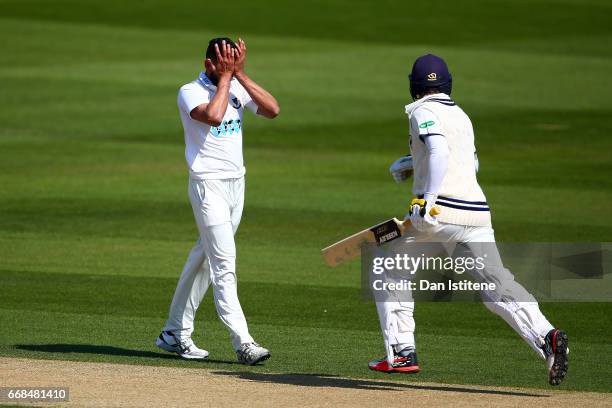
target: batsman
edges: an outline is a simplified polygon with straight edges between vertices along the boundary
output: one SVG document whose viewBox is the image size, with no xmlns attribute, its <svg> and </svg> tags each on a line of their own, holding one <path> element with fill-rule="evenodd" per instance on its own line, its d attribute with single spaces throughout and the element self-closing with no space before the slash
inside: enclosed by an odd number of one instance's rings
<svg viewBox="0 0 612 408">
<path fill-rule="evenodd" d="M 496 247 L 489 206 L 477 179 L 478 165 L 472 123 L 464 111 L 451 99 L 452 77 L 444 60 L 430 53 L 415 60 L 410 76 L 410 92 L 414 102 L 406 106 L 410 129 L 409 141 L 412 163 L 405 157 L 399 159 L 390 169 L 396 181 L 405 179 L 408 172 L 413 172 L 413 198 L 406 218 L 411 224 L 395 245 L 413 248 L 426 247 L 426 243 L 441 243 L 445 245 L 457 245 L 467 248 L 476 256 L 487 250 L 487 267 L 480 279 L 499 283 L 499 289 L 493 292 L 481 292 L 482 301 L 487 308 L 501 317 L 547 362 L 548 380 L 551 385 L 559 385 L 566 375 L 568 367 L 568 337 L 564 331 L 554 328 L 540 310 L 537 302 L 503 265 Z M 386 372 L 419 372 L 415 339 L 414 302 L 390 298 L 376 303 L 387 353 L 386 357 L 369 363 L 369 369 Z M 433 206 L 440 210 L 439 215 L 431 215 Z"/>
</svg>

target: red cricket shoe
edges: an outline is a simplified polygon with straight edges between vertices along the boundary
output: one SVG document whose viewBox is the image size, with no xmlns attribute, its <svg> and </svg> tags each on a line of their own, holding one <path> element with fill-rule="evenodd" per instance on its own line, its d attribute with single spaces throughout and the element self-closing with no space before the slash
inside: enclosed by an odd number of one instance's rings
<svg viewBox="0 0 612 408">
<path fill-rule="evenodd" d="M 396 354 L 395 352 L 393 364 L 389 365 L 386 357 L 376 360 L 371 361 L 368 365 L 370 370 L 385 372 L 389 373 L 394 372 L 417 373 L 420 369 L 418 363 L 416 352 L 412 349 L 405 349 Z"/>
</svg>

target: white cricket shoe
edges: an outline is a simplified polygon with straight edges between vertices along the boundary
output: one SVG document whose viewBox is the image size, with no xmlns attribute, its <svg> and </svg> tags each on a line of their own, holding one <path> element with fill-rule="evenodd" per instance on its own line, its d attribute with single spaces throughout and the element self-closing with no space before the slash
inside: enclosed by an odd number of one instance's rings
<svg viewBox="0 0 612 408">
<path fill-rule="evenodd" d="M 175 334 L 170 331 L 162 331 L 156 341 L 157 347 L 169 352 L 178 354 L 181 357 L 187 359 L 206 359 L 209 355 L 208 351 L 198 348 L 194 343 L 190 337 L 185 339 L 179 339 Z"/>
<path fill-rule="evenodd" d="M 240 349 L 236 351 L 238 362 L 247 365 L 254 365 L 265 360 L 269 359 L 271 356 L 270 352 L 265 348 L 261 347 L 258 343 L 252 342 L 254 343 L 246 343 L 242 344 Z"/>
</svg>

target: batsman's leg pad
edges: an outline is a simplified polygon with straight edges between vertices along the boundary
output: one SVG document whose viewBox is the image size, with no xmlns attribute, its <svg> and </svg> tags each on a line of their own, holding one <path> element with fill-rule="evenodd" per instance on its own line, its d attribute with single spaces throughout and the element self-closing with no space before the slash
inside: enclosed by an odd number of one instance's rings
<svg viewBox="0 0 612 408">
<path fill-rule="evenodd" d="M 537 303 L 531 302 L 483 302 L 487 308 L 501 317 L 520 335 L 541 358 L 546 359 L 542 349 L 543 341 L 545 334 L 552 329 L 552 326 L 540 311 Z"/>
</svg>

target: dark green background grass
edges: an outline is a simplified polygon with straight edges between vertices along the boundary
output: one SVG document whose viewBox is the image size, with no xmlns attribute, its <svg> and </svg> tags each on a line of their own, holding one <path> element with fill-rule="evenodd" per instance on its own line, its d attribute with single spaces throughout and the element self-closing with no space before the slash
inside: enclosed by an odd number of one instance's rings
<svg viewBox="0 0 612 408">
<path fill-rule="evenodd" d="M 208 38 L 219 35 L 244 36 L 249 46 L 248 72 L 277 96 L 283 109 L 278 120 L 245 117 L 245 154 L 248 171 L 245 215 L 237 238 L 239 293 L 255 338 L 272 350 L 273 359 L 252 371 L 310 373 L 376 378 L 388 377 L 368 371 L 366 361 L 384 352 L 374 306 L 361 300 L 358 262 L 328 270 L 318 250 L 347 234 L 404 211 L 410 196 L 408 185 L 395 185 L 387 173 L 388 164 L 407 151 L 407 122 L 402 107 L 409 102 L 407 75 L 414 57 L 430 51 L 445 56 L 455 77 L 453 97 L 473 117 L 481 166 L 479 177 L 491 204 L 498 240 L 524 242 L 561 241 L 609 241 L 612 234 L 612 193 L 610 72 L 612 31 L 607 23 L 612 7 L 607 1 L 525 1 L 409 2 L 389 1 L 235 2 L 214 4 L 197 1 L 11 1 L 0 2 L 0 353 L 9 356 L 248 370 L 237 365 L 227 337 L 208 296 L 199 312 L 195 340 L 212 353 L 209 363 L 186 362 L 158 352 L 152 343 L 163 325 L 178 273 L 197 234 L 188 201 L 182 134 L 175 101 L 178 87 L 196 77 Z M 535 387 L 546 387 L 544 364 L 503 322 L 479 304 L 417 304 L 417 339 L 423 371 L 416 376 L 395 379 Z M 611 391 L 612 365 L 611 304 L 549 304 L 541 305 L 549 319 L 569 331 L 572 348 L 570 373 L 563 389 Z"/>
</svg>

